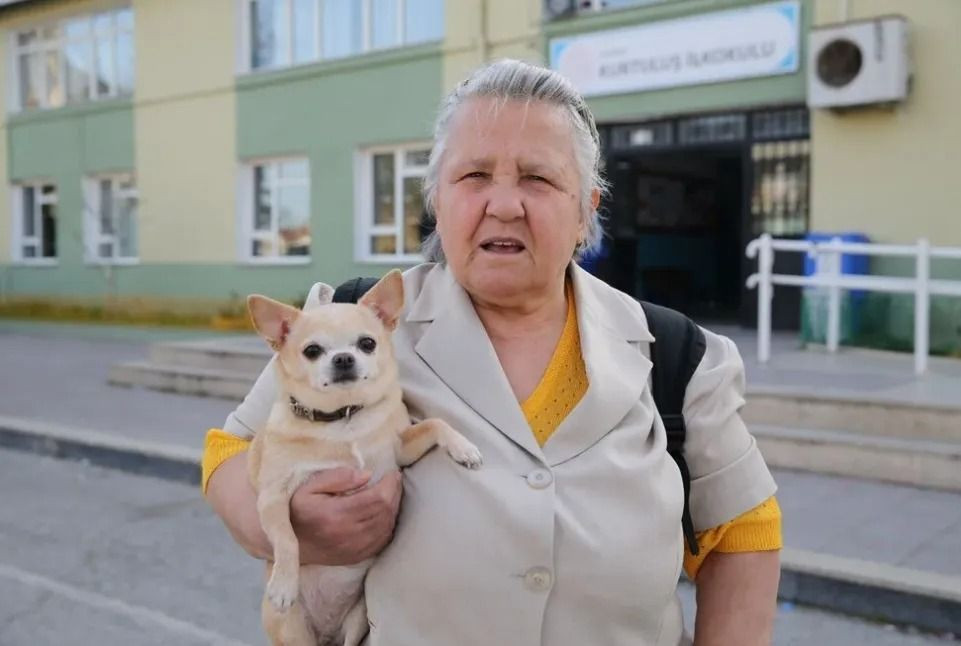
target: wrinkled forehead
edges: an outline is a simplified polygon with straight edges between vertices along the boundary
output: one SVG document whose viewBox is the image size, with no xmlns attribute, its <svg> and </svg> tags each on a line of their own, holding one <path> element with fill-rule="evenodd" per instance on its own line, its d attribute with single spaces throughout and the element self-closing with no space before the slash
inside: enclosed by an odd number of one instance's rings
<svg viewBox="0 0 961 646">
<path fill-rule="evenodd" d="M 369 308 L 352 304 L 343 304 L 338 303 L 319 306 L 306 311 L 301 315 L 291 331 L 290 342 L 298 347 L 310 340 L 321 341 L 338 345 L 347 345 L 355 342 L 360 335 L 380 336 L 384 330 L 383 324 Z"/>
<path fill-rule="evenodd" d="M 486 96 L 469 98 L 459 106 L 452 117 L 452 122 L 455 126 L 460 125 L 482 133 L 498 125 L 509 127 L 517 131 L 521 131 L 545 127 L 558 130 L 558 134 L 566 136 L 571 135 L 571 122 L 567 112 L 563 106 L 537 99 L 528 99 Z"/>
<path fill-rule="evenodd" d="M 491 143 L 492 138 L 502 138 L 506 141 L 538 142 L 544 145 L 558 145 L 569 150 L 574 129 L 564 107 L 537 100 L 526 100 L 495 97 L 475 97 L 464 102 L 452 115 L 447 144 L 448 149 L 467 143 L 478 144 Z"/>
</svg>

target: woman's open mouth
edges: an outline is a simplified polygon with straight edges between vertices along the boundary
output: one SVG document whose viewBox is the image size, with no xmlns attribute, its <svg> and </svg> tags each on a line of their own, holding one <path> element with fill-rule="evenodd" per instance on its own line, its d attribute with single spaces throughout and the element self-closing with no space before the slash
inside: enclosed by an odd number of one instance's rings
<svg viewBox="0 0 961 646">
<path fill-rule="evenodd" d="M 486 239 L 479 245 L 483 250 L 490 253 L 503 254 L 514 254 L 521 253 L 525 248 L 524 244 L 520 241 L 514 238 L 495 237 Z"/>
</svg>

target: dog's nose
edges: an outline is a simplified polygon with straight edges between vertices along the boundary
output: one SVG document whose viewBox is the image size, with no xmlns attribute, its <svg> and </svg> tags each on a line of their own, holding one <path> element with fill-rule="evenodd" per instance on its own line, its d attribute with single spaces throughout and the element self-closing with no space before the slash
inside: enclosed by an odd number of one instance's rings
<svg viewBox="0 0 961 646">
<path fill-rule="evenodd" d="M 332 359 L 332 363 L 335 369 L 339 371 L 345 371 L 352 370 L 355 365 L 355 357 L 349 353 L 342 353 L 335 355 Z"/>
</svg>

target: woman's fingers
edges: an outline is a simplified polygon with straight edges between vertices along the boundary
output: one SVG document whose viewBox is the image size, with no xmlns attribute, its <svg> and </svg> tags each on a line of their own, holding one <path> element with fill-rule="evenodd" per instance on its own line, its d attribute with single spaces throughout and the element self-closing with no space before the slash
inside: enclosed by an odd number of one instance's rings
<svg viewBox="0 0 961 646">
<path fill-rule="evenodd" d="M 366 485 L 371 475 L 369 471 L 362 471 L 345 467 L 333 468 L 314 473 L 298 489 L 310 494 L 331 494 L 338 495 L 348 493 Z"/>
<path fill-rule="evenodd" d="M 345 515 L 351 518 L 363 518 L 381 513 L 390 512 L 396 514 L 402 492 L 401 476 L 399 472 L 395 472 L 386 475 L 374 485 L 341 498 L 337 502 L 339 507 Z"/>
<path fill-rule="evenodd" d="M 402 494 L 402 478 L 398 472 L 387 473 L 378 483 L 359 490 L 352 486 L 358 481 L 367 482 L 370 475 L 346 469 L 339 469 L 316 474 L 296 492 L 291 502 L 292 515 L 297 533 L 302 545 L 303 562 L 316 562 L 330 565 L 355 563 L 375 555 L 387 544 L 392 536 Z"/>
</svg>

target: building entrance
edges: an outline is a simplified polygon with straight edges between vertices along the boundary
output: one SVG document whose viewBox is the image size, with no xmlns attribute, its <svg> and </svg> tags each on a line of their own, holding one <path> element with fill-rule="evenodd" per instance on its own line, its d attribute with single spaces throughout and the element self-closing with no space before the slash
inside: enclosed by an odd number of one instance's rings
<svg viewBox="0 0 961 646">
<path fill-rule="evenodd" d="M 802 109 L 701 116 L 605 128 L 604 136 L 606 172 L 613 188 L 606 207 L 607 256 L 599 272 L 606 281 L 635 297 L 677 309 L 699 320 L 752 323 L 757 302 L 743 285 L 751 267 L 743 255 L 747 242 L 764 231 L 780 237 L 802 237 L 807 231 L 808 162 L 807 111 Z M 798 327 L 799 295 L 779 300 L 779 329 Z M 799 273 L 800 267 L 778 267 L 789 273 Z"/>
</svg>

